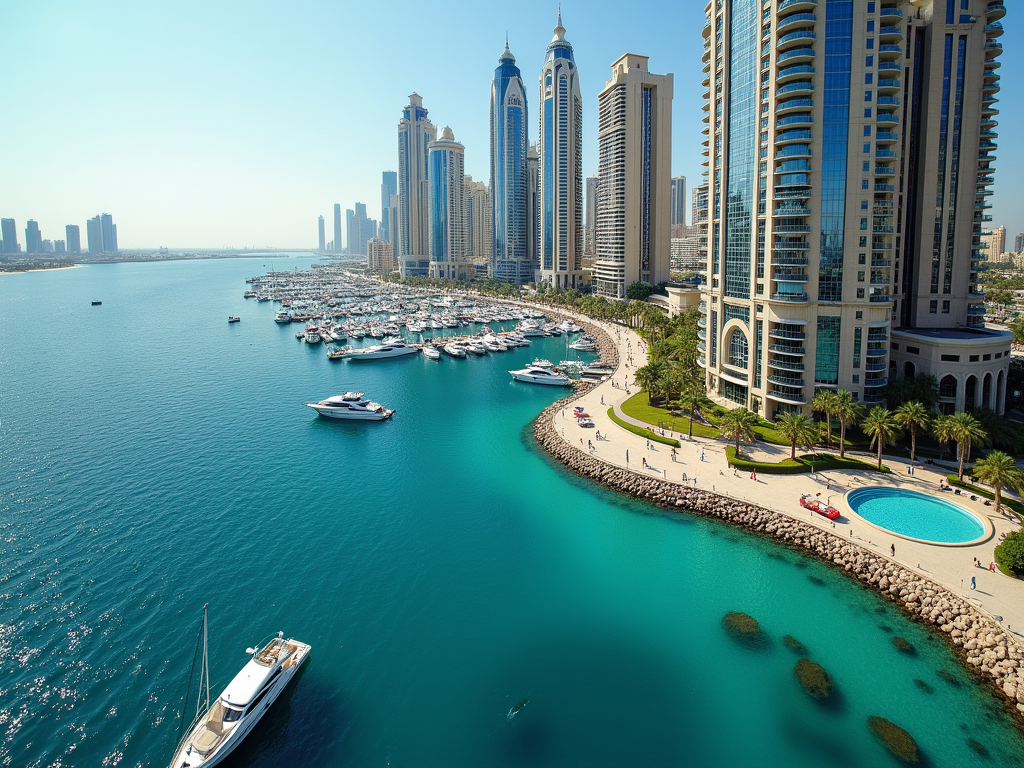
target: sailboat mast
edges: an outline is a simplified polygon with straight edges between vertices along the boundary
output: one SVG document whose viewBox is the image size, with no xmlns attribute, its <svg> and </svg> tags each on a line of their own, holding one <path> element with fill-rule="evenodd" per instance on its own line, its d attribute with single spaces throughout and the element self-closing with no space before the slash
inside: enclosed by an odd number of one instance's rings
<svg viewBox="0 0 1024 768">
<path fill-rule="evenodd" d="M 203 665 L 202 674 L 205 679 L 205 709 L 209 711 L 210 703 L 210 686 L 208 660 L 208 625 L 207 621 L 208 615 L 208 603 L 204 607 L 203 632 Z"/>
</svg>

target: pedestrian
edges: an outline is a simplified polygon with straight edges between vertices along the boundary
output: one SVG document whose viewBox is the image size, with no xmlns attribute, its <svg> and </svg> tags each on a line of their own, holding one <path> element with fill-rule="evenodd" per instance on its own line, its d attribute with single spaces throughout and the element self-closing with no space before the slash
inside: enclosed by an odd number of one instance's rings
<svg viewBox="0 0 1024 768">
<path fill-rule="evenodd" d="M 601 399 L 600 401 L 603 406 L 604 404 L 604 402 L 603 395 L 601 395 Z"/>
<path fill-rule="evenodd" d="M 626 462 L 628 465 L 629 457 L 628 448 L 625 453 Z"/>
<path fill-rule="evenodd" d="M 753 480 L 757 479 L 756 478 L 755 473 L 753 470 L 750 475 L 750 479 Z"/>
<path fill-rule="evenodd" d="M 895 554 L 895 547 L 894 542 L 891 546 L 891 554 L 894 558 Z"/>
<path fill-rule="evenodd" d="M 972 576 L 970 584 L 970 589 L 975 591 L 976 587 L 976 577 Z"/>
<path fill-rule="evenodd" d="M 703 462 L 704 462 L 705 458 L 705 455 L 703 449 L 702 449 L 700 457 L 700 461 Z"/>
<path fill-rule="evenodd" d="M 910 475 L 911 473 L 911 468 L 908 464 L 907 469 L 907 474 Z"/>
</svg>

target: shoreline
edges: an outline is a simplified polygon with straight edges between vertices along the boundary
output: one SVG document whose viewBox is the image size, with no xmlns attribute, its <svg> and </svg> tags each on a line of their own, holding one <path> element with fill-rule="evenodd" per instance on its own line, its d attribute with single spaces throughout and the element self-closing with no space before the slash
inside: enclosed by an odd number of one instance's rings
<svg viewBox="0 0 1024 768">
<path fill-rule="evenodd" d="M 768 538 L 788 548 L 800 549 L 894 603 L 906 617 L 936 631 L 965 667 L 1000 698 L 1019 725 L 1024 724 L 1024 649 L 997 621 L 936 582 L 836 534 L 763 507 L 720 494 L 667 481 L 615 466 L 570 444 L 554 426 L 554 416 L 579 395 L 575 391 L 544 408 L 533 421 L 532 433 L 537 444 L 554 460 L 578 476 L 661 509 L 716 520 Z M 597 340 L 602 360 L 614 356 L 615 375 L 619 374 L 619 351 L 606 330 L 591 319 L 571 312 L 570 318 L 582 323 Z M 543 304 L 552 313 L 567 314 Z"/>
<path fill-rule="evenodd" d="M 31 273 L 36 272 L 50 272 L 74 269 L 84 268 L 86 264 L 74 264 L 72 265 L 54 267 L 42 267 L 20 270 L 0 270 L 0 276 L 5 275 L 11 275 Z"/>
</svg>

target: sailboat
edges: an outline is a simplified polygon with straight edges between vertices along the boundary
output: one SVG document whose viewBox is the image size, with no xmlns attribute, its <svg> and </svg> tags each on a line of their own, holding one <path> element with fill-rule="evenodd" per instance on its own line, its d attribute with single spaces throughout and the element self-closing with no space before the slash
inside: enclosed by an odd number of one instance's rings
<svg viewBox="0 0 1024 768">
<path fill-rule="evenodd" d="M 282 631 L 265 644 L 245 649 L 251 658 L 211 706 L 207 645 L 208 606 L 204 606 L 201 634 L 202 657 L 199 686 L 200 694 L 197 700 L 195 716 L 176 748 L 169 768 L 210 768 L 222 762 L 244 739 L 296 674 L 311 650 L 311 646 L 291 638 L 285 640 Z"/>
</svg>

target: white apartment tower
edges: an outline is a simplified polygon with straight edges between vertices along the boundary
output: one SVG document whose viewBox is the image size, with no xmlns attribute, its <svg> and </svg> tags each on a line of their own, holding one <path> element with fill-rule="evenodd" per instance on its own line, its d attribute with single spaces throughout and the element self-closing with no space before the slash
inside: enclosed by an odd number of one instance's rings
<svg viewBox="0 0 1024 768">
<path fill-rule="evenodd" d="M 572 45 L 566 40 L 560 12 L 553 38 L 547 48 L 546 59 L 539 78 L 540 90 L 539 106 L 540 120 L 539 148 L 540 152 L 540 280 L 555 288 L 577 288 L 583 281 L 582 128 L 582 101 L 578 72 L 574 61 Z"/>
<path fill-rule="evenodd" d="M 442 131 L 440 137 L 429 144 L 429 191 L 428 196 L 430 257 L 429 276 L 433 278 L 468 280 L 474 275 L 473 264 L 467 258 L 466 223 L 466 199 L 464 161 L 464 146 L 455 140 L 452 130 L 446 126 Z"/>
<path fill-rule="evenodd" d="M 669 280 L 672 182 L 671 173 L 671 110 L 673 94 L 673 75 L 652 75 L 648 69 L 648 57 L 625 53 L 612 66 L 612 75 L 599 95 L 599 173 L 594 288 L 599 295 L 625 300 L 627 288 L 636 281 L 654 285 Z"/>
<path fill-rule="evenodd" d="M 428 146 L 436 137 L 436 128 L 429 120 L 421 97 L 414 92 L 409 98 L 409 104 L 404 108 L 398 128 L 398 149 L 399 159 L 398 182 L 399 212 L 399 256 L 425 256 L 429 255 L 430 231 L 430 217 L 428 207 Z"/>
</svg>

